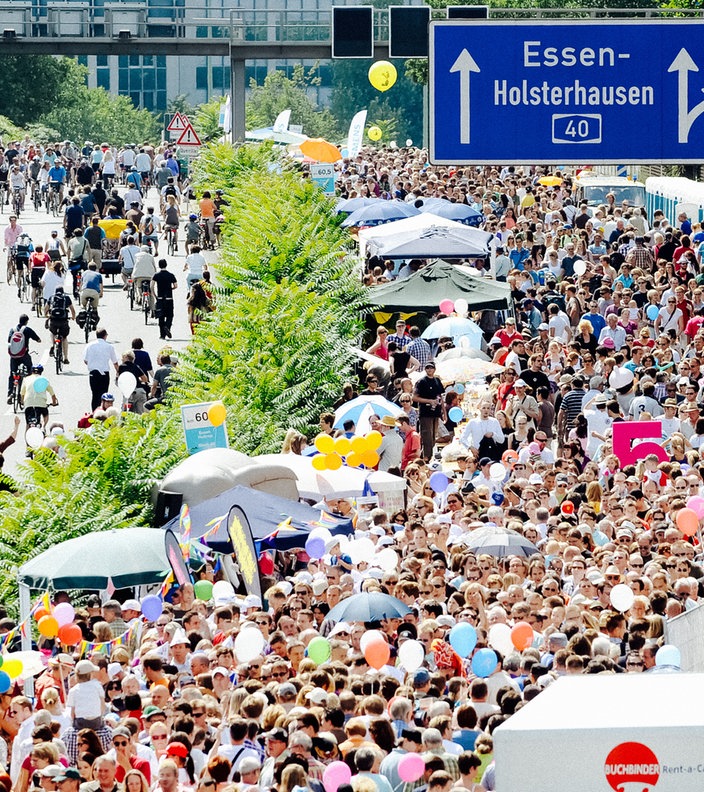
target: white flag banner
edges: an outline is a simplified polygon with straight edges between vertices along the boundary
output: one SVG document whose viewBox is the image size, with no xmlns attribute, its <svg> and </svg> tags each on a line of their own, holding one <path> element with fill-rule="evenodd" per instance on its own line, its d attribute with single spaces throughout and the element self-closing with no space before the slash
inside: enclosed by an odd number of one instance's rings
<svg viewBox="0 0 704 792">
<path fill-rule="evenodd" d="M 227 95 L 226 100 L 224 104 L 224 116 L 223 121 L 221 125 L 225 134 L 231 133 L 231 99 L 230 95 Z"/>
<path fill-rule="evenodd" d="M 286 109 L 279 114 L 274 122 L 273 127 L 273 132 L 286 132 L 288 129 L 289 122 L 291 114 L 291 109 Z"/>
<path fill-rule="evenodd" d="M 348 133 L 348 157 L 355 158 L 361 150 L 365 125 L 367 116 L 367 109 L 357 112 L 353 118 L 350 125 Z"/>
</svg>

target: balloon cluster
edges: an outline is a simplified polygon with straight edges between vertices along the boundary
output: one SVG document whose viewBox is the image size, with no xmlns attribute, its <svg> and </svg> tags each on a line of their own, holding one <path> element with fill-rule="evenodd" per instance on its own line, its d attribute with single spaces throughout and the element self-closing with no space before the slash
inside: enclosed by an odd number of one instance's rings
<svg viewBox="0 0 704 792">
<path fill-rule="evenodd" d="M 10 654 L 4 656 L 0 654 L 0 694 L 4 694 L 10 690 L 15 680 L 19 678 L 23 671 L 23 665 L 22 661 Z"/>
<path fill-rule="evenodd" d="M 319 471 L 340 469 L 344 463 L 350 467 L 362 467 L 373 468 L 379 463 L 379 456 L 377 451 L 382 442 L 383 438 L 380 432 L 374 430 L 363 436 L 355 436 L 351 440 L 345 437 L 334 438 L 324 433 L 319 434 L 314 441 L 314 445 L 319 454 L 313 457 L 312 462 L 313 467 Z"/>
<path fill-rule="evenodd" d="M 440 312 L 449 316 L 453 313 L 457 314 L 459 316 L 466 316 L 469 309 L 468 301 L 464 298 L 460 298 L 454 301 L 450 299 L 446 298 L 439 303 Z"/>
<path fill-rule="evenodd" d="M 74 609 L 70 603 L 62 602 L 53 607 L 48 611 L 41 606 L 34 614 L 39 632 L 43 637 L 50 639 L 58 638 L 61 643 L 67 646 L 76 646 L 84 639 L 80 626 L 74 623 L 75 615 Z"/>
<path fill-rule="evenodd" d="M 396 68 L 392 63 L 383 60 L 373 63 L 370 67 L 368 73 L 368 78 L 372 86 L 381 92 L 389 90 L 395 83 L 397 79 L 397 72 Z"/>
</svg>

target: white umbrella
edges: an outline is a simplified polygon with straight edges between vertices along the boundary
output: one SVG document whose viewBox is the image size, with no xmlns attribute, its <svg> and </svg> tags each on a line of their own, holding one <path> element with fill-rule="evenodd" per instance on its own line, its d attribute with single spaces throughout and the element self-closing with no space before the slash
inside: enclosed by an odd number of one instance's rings
<svg viewBox="0 0 704 792">
<path fill-rule="evenodd" d="M 483 334 L 481 328 L 473 321 L 468 318 L 453 316 L 437 320 L 428 325 L 422 334 L 422 339 L 438 339 L 442 337 L 450 337 L 457 343 L 462 336 L 467 338 L 471 346 L 478 349 L 481 348 Z"/>
<path fill-rule="evenodd" d="M 454 358 L 437 363 L 436 375 L 441 379 L 443 383 L 447 383 L 459 381 L 463 382 L 478 376 L 486 377 L 487 376 L 501 373 L 505 367 L 493 363 L 473 358 L 460 357 L 462 358 Z"/>
<path fill-rule="evenodd" d="M 26 679 L 32 676 L 37 676 L 47 669 L 48 660 L 40 651 L 26 650 L 28 651 L 11 652 L 11 658 L 22 662 L 22 671 L 21 678 Z"/>
<path fill-rule="evenodd" d="M 404 411 L 398 406 L 381 395 L 362 395 L 342 405 L 334 411 L 335 417 L 334 428 L 341 429 L 346 421 L 350 420 L 354 421 L 357 434 L 365 434 L 369 429 L 369 418 L 376 413 L 380 418 L 389 415 L 396 418 Z"/>
<path fill-rule="evenodd" d="M 489 357 L 486 353 L 479 349 L 459 347 L 453 347 L 436 355 L 435 360 L 437 364 L 446 360 L 465 358 L 466 359 L 476 359 L 482 361 L 490 361 Z"/>
</svg>

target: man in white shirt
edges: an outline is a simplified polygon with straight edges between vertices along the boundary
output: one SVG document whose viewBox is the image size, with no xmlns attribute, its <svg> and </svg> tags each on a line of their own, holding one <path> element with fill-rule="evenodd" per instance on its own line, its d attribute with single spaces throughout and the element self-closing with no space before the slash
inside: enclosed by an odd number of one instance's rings
<svg viewBox="0 0 704 792">
<path fill-rule="evenodd" d="M 550 316 L 548 324 L 549 328 L 549 337 L 565 344 L 571 340 L 571 328 L 569 319 L 565 313 L 559 310 L 559 306 L 552 303 L 549 307 L 549 314 Z"/>
<path fill-rule="evenodd" d="M 15 724 L 20 727 L 13 741 L 10 769 L 10 774 L 13 784 L 17 783 L 23 761 L 30 753 L 32 746 L 31 738 L 34 725 L 34 715 L 31 701 L 24 696 L 16 696 L 11 700 L 10 711 L 14 718 Z"/>
<path fill-rule="evenodd" d="M 96 340 L 87 345 L 84 355 L 84 360 L 89 373 L 89 383 L 92 395 L 92 403 L 91 410 L 95 410 L 100 405 L 102 394 L 108 390 L 110 382 L 110 367 L 113 367 L 117 377 L 119 365 L 117 355 L 114 348 L 107 340 L 107 329 L 99 328 L 96 333 Z"/>
<path fill-rule="evenodd" d="M 601 332 L 598 339 L 598 343 L 602 346 L 605 339 L 609 338 L 613 341 L 615 350 L 619 351 L 626 341 L 626 330 L 622 327 L 618 326 L 618 317 L 614 314 L 607 315 L 607 324 Z"/>
<path fill-rule="evenodd" d="M 491 404 L 487 402 L 483 402 L 480 406 L 480 416 L 469 421 L 459 441 L 466 447 L 479 453 L 479 448 L 482 441 L 485 438 L 489 440 L 493 439 L 496 444 L 502 444 L 505 439 L 502 429 L 497 419 L 491 415 Z"/>
</svg>

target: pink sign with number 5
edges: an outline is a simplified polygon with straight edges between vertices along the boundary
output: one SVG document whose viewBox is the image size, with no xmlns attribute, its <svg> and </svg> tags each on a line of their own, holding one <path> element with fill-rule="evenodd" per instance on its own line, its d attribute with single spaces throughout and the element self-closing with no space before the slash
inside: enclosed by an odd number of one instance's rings
<svg viewBox="0 0 704 792">
<path fill-rule="evenodd" d="M 662 423 L 658 421 L 634 421 L 632 422 L 618 422 L 613 424 L 612 429 L 613 435 L 612 440 L 614 453 L 617 457 L 622 468 L 631 464 L 635 464 L 650 454 L 655 454 L 662 463 L 668 460 L 668 455 L 658 442 L 651 442 L 647 439 L 662 441 Z M 633 440 L 643 440 L 646 442 L 638 442 L 634 447 Z"/>
</svg>

